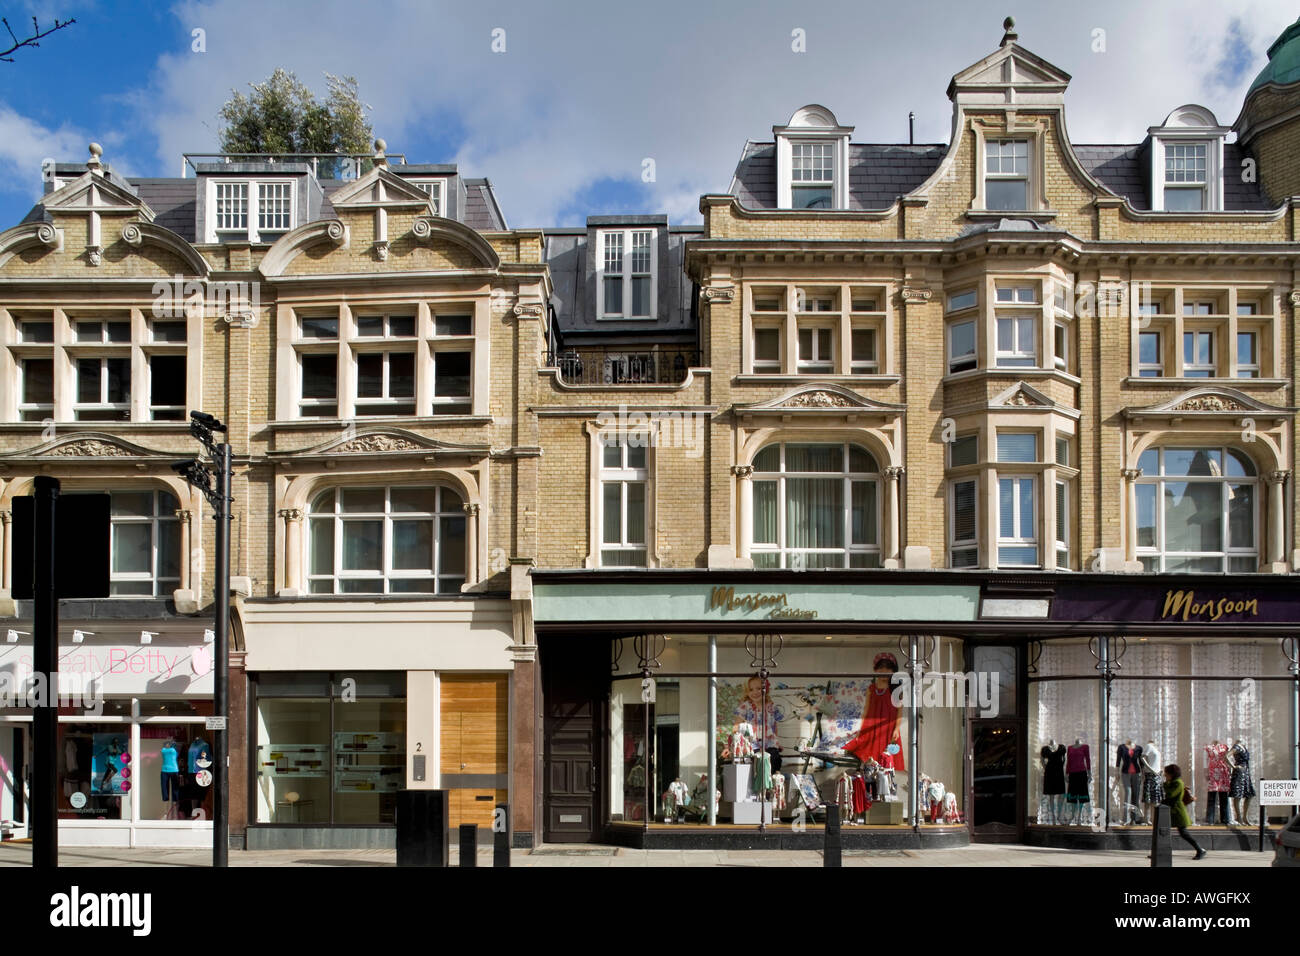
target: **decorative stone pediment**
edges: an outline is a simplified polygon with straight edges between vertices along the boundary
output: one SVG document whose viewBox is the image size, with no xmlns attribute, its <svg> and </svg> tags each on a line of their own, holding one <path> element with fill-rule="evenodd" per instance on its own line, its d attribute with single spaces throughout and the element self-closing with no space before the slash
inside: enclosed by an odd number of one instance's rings
<svg viewBox="0 0 1300 956">
<path fill-rule="evenodd" d="M 1011 387 L 998 394 L 990 403 L 990 407 L 1047 408 L 1053 408 L 1056 403 L 1047 395 L 1024 382 L 1020 381 Z"/>
<path fill-rule="evenodd" d="M 735 406 L 735 413 L 744 420 L 756 415 L 779 414 L 804 414 L 831 413 L 836 415 L 870 413 L 885 415 L 894 415 L 903 411 L 905 406 L 879 402 L 866 398 L 847 388 L 831 384 L 819 384 L 796 388 L 775 399 L 763 402 Z"/>
<path fill-rule="evenodd" d="M 21 450 L 0 456 L 0 460 L 11 461 L 22 461 L 60 459 L 159 459 L 174 460 L 184 455 L 176 453 L 146 448 L 108 434 L 83 432 L 77 434 L 56 438 L 31 448 Z"/>
<path fill-rule="evenodd" d="M 399 457 L 414 456 L 422 458 L 435 457 L 459 457 L 482 458 L 490 454 L 490 446 L 452 443 L 429 438 L 401 429 L 379 429 L 356 433 L 350 433 L 317 445 L 302 449 L 271 452 L 269 457 L 282 459 L 319 458 L 335 459 L 363 456 Z"/>
<path fill-rule="evenodd" d="M 55 228 L 53 224 L 46 222 L 28 222 L 0 232 L 0 267 L 4 266 L 15 254 L 34 246 L 42 246 L 49 250 L 58 251 L 62 246 L 62 231 Z"/>
<path fill-rule="evenodd" d="M 954 75 L 948 90 L 948 97 L 968 105 L 1006 105 L 1020 102 L 1059 103 L 1070 80 L 1069 74 L 1018 44 L 1018 36 L 1008 29 L 999 49 Z"/>
<path fill-rule="evenodd" d="M 330 201 L 335 210 L 352 209 L 372 209 L 376 207 L 395 208 L 413 208 L 424 207 L 430 212 L 431 196 L 391 172 L 386 166 L 376 166 L 370 172 L 330 195 Z"/>
<path fill-rule="evenodd" d="M 48 212 L 83 213 L 92 211 L 100 213 L 134 213 L 148 223 L 155 219 L 155 212 L 136 195 L 106 176 L 88 172 L 41 198 L 41 204 Z"/>
<path fill-rule="evenodd" d="M 1294 409 L 1268 404 L 1233 388 L 1212 386 L 1191 390 L 1167 402 L 1143 408 L 1127 408 L 1124 414 L 1131 419 L 1142 418 L 1211 417 L 1217 416 L 1232 417 L 1294 418 Z"/>
</svg>

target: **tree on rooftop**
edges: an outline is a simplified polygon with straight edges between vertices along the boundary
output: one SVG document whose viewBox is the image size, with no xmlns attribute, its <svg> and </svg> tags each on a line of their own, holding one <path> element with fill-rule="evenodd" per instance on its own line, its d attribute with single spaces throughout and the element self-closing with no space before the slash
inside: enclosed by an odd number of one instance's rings
<svg viewBox="0 0 1300 956">
<path fill-rule="evenodd" d="M 372 147 L 372 129 L 366 117 L 369 106 L 360 101 L 356 78 L 325 74 L 329 94 L 322 103 L 292 72 L 277 68 L 264 82 L 250 84 L 251 95 L 232 89 L 232 96 L 221 108 L 220 150 L 225 153 L 369 153 Z"/>
</svg>

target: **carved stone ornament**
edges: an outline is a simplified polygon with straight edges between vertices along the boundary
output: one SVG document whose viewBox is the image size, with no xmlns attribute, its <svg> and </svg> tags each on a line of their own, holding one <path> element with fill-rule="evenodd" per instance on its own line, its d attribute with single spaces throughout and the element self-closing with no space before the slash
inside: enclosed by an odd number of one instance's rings
<svg viewBox="0 0 1300 956">
<path fill-rule="evenodd" d="M 58 235 L 57 231 L 53 225 L 49 223 L 41 223 L 36 230 L 36 237 L 39 242 L 48 247 L 53 247 L 58 245 Z"/>
<path fill-rule="evenodd" d="M 128 244 L 134 247 L 139 247 L 143 241 L 143 233 L 138 223 L 128 223 L 122 227 L 121 238 Z"/>
<path fill-rule="evenodd" d="M 1039 403 L 1031 399 L 1024 390 L 1018 390 L 1005 404 L 1009 406 L 1024 407 L 1041 407 Z"/>
<path fill-rule="evenodd" d="M 732 473 L 738 478 L 743 479 L 751 478 L 754 470 L 752 465 L 736 465 L 731 468 Z"/>
<path fill-rule="evenodd" d="M 735 293 L 735 289 L 734 285 L 719 285 L 704 288 L 701 293 L 702 297 L 706 303 L 710 305 L 717 304 L 728 304 L 733 301 Z"/>
<path fill-rule="evenodd" d="M 1141 468 L 1128 468 L 1121 470 L 1121 474 L 1124 479 L 1129 482 L 1133 482 L 1138 480 L 1142 476 L 1143 472 Z"/>
<path fill-rule="evenodd" d="M 300 521 L 303 517 L 303 513 L 301 509 L 293 508 L 279 509 L 278 516 L 287 521 Z"/>
<path fill-rule="evenodd" d="M 337 453 L 352 453 L 385 452 L 416 450 L 425 450 L 422 446 L 405 438 L 388 435 L 364 435 L 351 439 L 332 450 Z"/>
<path fill-rule="evenodd" d="M 52 457 L 131 457 L 131 453 L 119 446 L 95 439 L 84 439 L 64 444 L 50 450 L 45 454 Z"/>
<path fill-rule="evenodd" d="M 419 217 L 412 223 L 411 230 L 413 235 L 418 239 L 427 239 L 432 233 L 432 221 L 426 217 Z"/>
<path fill-rule="evenodd" d="M 92 245 L 87 248 L 87 253 L 89 264 L 96 267 L 100 266 L 102 262 L 102 251 L 101 247 Z"/>
<path fill-rule="evenodd" d="M 904 303 L 914 302 L 919 303 L 923 303 L 929 301 L 932 297 L 932 290 L 926 288 L 906 287 L 901 290 L 901 297 Z"/>
<path fill-rule="evenodd" d="M 889 466 L 884 469 L 884 473 L 887 478 L 893 481 L 898 481 L 905 473 L 905 466 Z"/>
<path fill-rule="evenodd" d="M 513 307 L 512 313 L 517 317 L 524 318 L 535 318 L 540 319 L 543 314 L 543 307 L 541 303 L 522 303 Z"/>
<path fill-rule="evenodd" d="M 1300 306 L 1300 290 L 1294 290 L 1289 293 L 1289 301 L 1292 306 Z"/>
<path fill-rule="evenodd" d="M 1208 395 L 1191 398 L 1177 404 L 1173 410 L 1182 411 L 1209 411 L 1213 412 L 1245 410 L 1244 406 L 1229 398 L 1213 395 Z"/>
<path fill-rule="evenodd" d="M 854 407 L 852 402 L 844 396 L 825 391 L 818 390 L 803 393 L 796 396 L 784 403 L 785 407 L 806 408 L 837 408 Z"/>
<path fill-rule="evenodd" d="M 390 248 L 389 241 L 385 239 L 375 240 L 374 248 L 377 261 L 382 262 L 388 260 Z"/>
<path fill-rule="evenodd" d="M 1290 475 L 1290 472 L 1286 470 L 1275 470 L 1265 474 L 1265 480 L 1270 484 L 1276 484 L 1280 485 L 1286 481 Z"/>
</svg>

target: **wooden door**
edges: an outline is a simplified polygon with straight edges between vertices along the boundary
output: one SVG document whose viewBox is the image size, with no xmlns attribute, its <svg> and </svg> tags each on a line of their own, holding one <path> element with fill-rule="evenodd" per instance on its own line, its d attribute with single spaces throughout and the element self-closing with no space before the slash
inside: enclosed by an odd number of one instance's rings
<svg viewBox="0 0 1300 956">
<path fill-rule="evenodd" d="M 441 788 L 449 790 L 449 824 L 452 831 L 461 824 L 476 824 L 490 833 L 495 805 L 508 800 L 508 678 L 504 675 L 488 676 L 442 677 L 440 683 L 441 716 L 440 751 Z"/>
<path fill-rule="evenodd" d="M 544 765 L 543 818 L 543 839 L 547 842 L 565 843 L 592 842 L 602 832 L 604 821 L 601 787 L 604 712 L 608 705 L 609 668 L 607 643 L 550 639 L 540 646 L 544 693 L 543 750 Z"/>
</svg>

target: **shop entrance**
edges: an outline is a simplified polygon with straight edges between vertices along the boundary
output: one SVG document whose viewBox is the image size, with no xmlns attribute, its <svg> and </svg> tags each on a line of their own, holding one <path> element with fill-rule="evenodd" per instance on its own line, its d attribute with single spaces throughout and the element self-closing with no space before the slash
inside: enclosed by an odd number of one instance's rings
<svg viewBox="0 0 1300 956">
<path fill-rule="evenodd" d="M 441 784 L 449 793 L 449 825 L 452 830 L 462 824 L 473 824 L 490 833 L 494 820 L 495 805 L 506 802 L 508 791 L 508 684 L 505 675 L 475 677 L 442 677 L 440 685 L 441 712 L 440 747 Z"/>
<path fill-rule="evenodd" d="M 540 652 L 543 686 L 543 822 L 543 841 L 557 843 L 582 843 L 597 840 L 599 824 L 603 819 L 600 790 L 604 762 L 602 752 L 609 685 L 608 654 L 597 651 L 590 642 L 566 641 L 562 638 L 541 643 Z"/>
<path fill-rule="evenodd" d="M 1017 842 L 1021 839 L 1020 815 L 1018 808 L 1018 785 L 1021 775 L 1019 760 L 1021 738 L 1018 723 L 1005 721 L 974 721 L 972 729 L 972 831 L 975 842 Z"/>
</svg>

